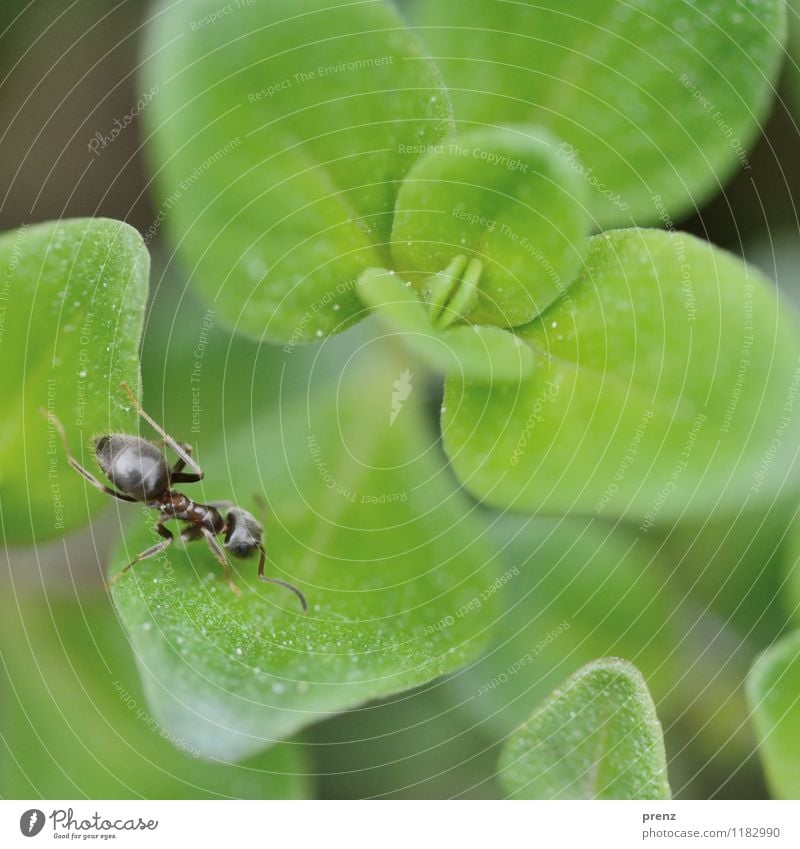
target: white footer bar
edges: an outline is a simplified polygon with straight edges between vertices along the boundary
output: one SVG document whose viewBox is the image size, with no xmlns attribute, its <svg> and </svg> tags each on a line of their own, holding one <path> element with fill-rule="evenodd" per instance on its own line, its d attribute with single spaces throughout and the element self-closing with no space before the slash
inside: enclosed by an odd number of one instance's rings
<svg viewBox="0 0 800 849">
<path fill-rule="evenodd" d="M 759 801 L 659 802 L 359 801 L 47 801 L 0 801 L 0 847 L 80 843 L 151 847 L 212 846 L 230 849 L 253 846 L 395 849 L 424 846 L 493 849 L 509 847 L 614 847 L 651 846 L 655 847 L 736 846 L 800 847 L 800 803 Z"/>
</svg>

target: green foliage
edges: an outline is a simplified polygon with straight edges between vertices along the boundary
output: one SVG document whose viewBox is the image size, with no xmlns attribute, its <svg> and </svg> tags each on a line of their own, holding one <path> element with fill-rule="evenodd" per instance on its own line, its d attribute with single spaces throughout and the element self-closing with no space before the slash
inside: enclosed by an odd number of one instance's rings
<svg viewBox="0 0 800 849">
<path fill-rule="evenodd" d="M 589 227 L 585 183 L 559 152 L 559 141 L 533 127 L 500 128 L 482 128 L 458 136 L 417 162 L 406 177 L 399 192 L 392 233 L 392 255 L 398 272 L 416 282 L 443 269 L 457 252 L 479 258 L 484 267 L 480 280 L 478 304 L 467 316 L 471 322 L 514 326 L 530 322 L 560 295 L 578 272 Z"/>
<path fill-rule="evenodd" d="M 191 0 L 177 4 L 164 0 L 155 7 L 148 26 L 146 84 L 159 90 L 146 112 L 152 134 L 150 151 L 158 178 L 159 201 L 169 235 L 178 245 L 196 284 L 228 324 L 255 337 L 298 343 L 341 331 L 357 318 L 362 309 L 354 290 L 356 278 L 369 265 L 385 265 L 394 204 L 400 181 L 426 147 L 442 140 L 452 129 L 449 97 L 432 62 L 388 2 L 361 4 L 305 0 L 290 5 L 268 2 L 243 4 L 229 14 L 219 14 L 218 0 Z"/>
<path fill-rule="evenodd" d="M 0 236 L 0 363 L 4 388 L 4 411 L 0 425 L 0 504 L 2 508 L 2 533 L 7 543 L 23 543 L 57 536 L 84 523 L 104 502 L 100 494 L 87 490 L 67 464 L 57 432 L 42 414 L 43 410 L 57 415 L 63 421 L 72 450 L 79 458 L 89 453 L 88 440 L 97 433 L 129 429 L 136 419 L 118 391 L 121 380 L 137 387 L 139 380 L 138 357 L 150 259 L 139 235 L 124 223 L 102 219 L 81 219 L 27 226 Z"/>
<path fill-rule="evenodd" d="M 532 372 L 534 358 L 531 349 L 518 337 L 498 327 L 482 325 L 464 325 L 439 329 L 434 325 L 428 312 L 409 284 L 394 272 L 381 269 L 369 269 L 359 278 L 358 291 L 365 303 L 378 312 L 381 317 L 426 364 L 443 372 L 452 372 L 482 383 L 505 382 L 517 383 Z"/>
<path fill-rule="evenodd" d="M 620 659 L 602 659 L 585 666 L 559 688 L 534 712 L 529 721 L 509 739 L 501 759 L 501 781 L 511 797 L 521 799 L 670 799 L 661 727 L 644 679 L 634 666 Z"/>
<path fill-rule="evenodd" d="M 643 538 L 625 526 L 567 518 L 547 520 L 514 516 L 493 521 L 491 536 L 501 566 L 503 613 L 492 630 L 492 640 L 483 657 L 448 680 L 453 702 L 467 712 L 472 723 L 490 741 L 502 741 L 528 718 L 531 708 L 579 667 L 601 656 L 624 656 L 644 674 L 665 725 L 674 735 L 670 766 L 677 755 L 689 789 L 675 783 L 691 799 L 698 774 L 709 784 L 734 772 L 753 750 L 742 683 L 755 651 L 750 652 L 676 576 L 674 558 L 666 554 L 661 540 Z"/>
<path fill-rule="evenodd" d="M 452 375 L 447 381 L 443 427 L 445 445 L 460 478 L 476 496 L 501 507 L 621 517 L 640 522 L 644 531 L 654 524 L 771 499 L 786 488 L 800 436 L 800 420 L 795 412 L 799 377 L 800 344 L 794 311 L 758 272 L 729 255 L 685 234 L 631 229 L 593 237 L 584 270 L 567 294 L 541 317 L 518 332 L 534 349 L 538 366 L 522 386 L 480 384 Z"/>
<path fill-rule="evenodd" d="M 148 409 L 180 439 L 189 439 L 208 476 L 187 493 L 201 502 L 228 498 L 260 514 L 259 493 L 269 501 L 267 575 L 299 584 L 311 603 L 306 616 L 286 589 L 256 581 L 256 561 L 235 561 L 238 597 L 203 543 L 177 543 L 161 556 L 140 562 L 114 586 L 113 597 L 138 661 L 146 708 L 106 602 L 23 601 L 0 612 L 0 643 L 8 682 L 1 711 L 3 796 L 295 797 L 307 793 L 301 744 L 281 742 L 315 722 L 322 770 L 348 782 L 326 781 L 329 795 L 496 795 L 495 754 L 505 737 L 501 781 L 508 795 L 531 798 L 669 798 L 663 741 L 649 686 L 677 744 L 672 777 L 719 769 L 729 779 L 751 752 L 742 680 L 754 653 L 782 635 L 778 593 L 795 616 L 800 596 L 795 538 L 780 546 L 795 504 L 800 340 L 796 316 L 761 275 L 724 252 L 676 231 L 673 222 L 741 166 L 767 106 L 785 24 L 780 0 L 585 2 L 409 2 L 411 32 L 389 0 L 238 3 L 224 9 L 214 0 L 158 1 L 147 24 L 143 85 L 154 93 L 145 113 L 159 209 L 148 237 L 164 229 L 204 304 L 179 289 L 171 267 L 155 295 L 141 359 Z M 41 406 L 62 417 L 74 453 L 95 472 L 89 439 L 140 427 L 118 384 L 135 385 L 149 258 L 140 238 L 122 223 L 99 220 L 40 225 L 0 236 L 0 364 L 12 387 L 0 442 L 0 519 L 7 541 L 39 540 L 83 523 L 102 498 L 70 468 Z M 798 642 L 791 636 L 758 659 L 750 679 L 750 700 L 775 794 L 796 795 Z M 132 523 L 112 561 L 112 575 L 155 541 L 152 510 L 129 507 Z M 429 369 L 447 375 L 441 423 L 448 468 L 424 416 L 440 406 Z M 482 513 L 455 485 L 450 471 L 482 504 L 529 514 L 515 520 Z M 629 228 L 586 238 L 592 227 L 660 221 L 669 232 Z M 591 515 L 592 521 L 537 518 L 544 513 Z M 528 721 L 530 708 L 571 675 Z M 326 347 L 300 353 L 298 344 L 321 339 Z M 411 351 L 397 352 L 387 337 L 400 337 Z M 340 751 L 355 737 L 346 771 Z"/>
<path fill-rule="evenodd" d="M 87 595 L 72 599 L 25 596 L 4 599 L 0 608 L 0 750 L 0 794 L 3 798 L 96 799 L 297 798 L 307 796 L 307 766 L 300 743 L 287 743 L 241 765 L 203 761 L 187 741 L 174 736 L 156 723 L 142 697 L 138 673 L 107 597 Z"/>
<path fill-rule="evenodd" d="M 783 799 L 800 799 L 800 701 L 797 684 L 800 679 L 800 632 L 794 632 L 763 653 L 754 664 L 747 682 L 747 689 L 755 727 L 760 744 L 760 754 L 773 795 Z"/>
<path fill-rule="evenodd" d="M 394 424 L 390 423 L 392 380 L 404 370 L 402 361 L 387 363 L 370 352 L 368 365 L 349 373 L 345 390 L 337 397 L 335 387 L 315 395 L 311 404 L 290 405 L 228 434 L 226 443 L 204 458 L 207 485 L 195 494 L 202 499 L 229 498 L 252 508 L 253 494 L 264 489 L 271 508 L 267 525 L 268 575 L 296 582 L 309 597 L 309 615 L 303 616 L 294 596 L 281 588 L 257 583 L 255 560 L 238 565 L 242 598 L 237 598 L 223 582 L 220 568 L 203 544 L 175 545 L 168 554 L 140 563 L 114 586 L 114 598 L 142 665 L 149 702 L 159 722 L 207 756 L 237 759 L 267 747 L 321 717 L 378 696 L 407 689 L 463 665 L 481 649 L 494 614 L 491 557 L 482 539 L 483 530 L 432 455 L 415 407 L 419 393 L 406 400 Z M 153 542 L 152 517 L 136 522 L 114 559 L 113 572 Z M 363 404 L 364 387 L 385 387 L 384 400 Z"/>
<path fill-rule="evenodd" d="M 639 0 L 622 4 L 616 0 L 526 0 L 510 3 L 499 0 L 474 0 L 470 2 L 410 0 L 407 15 L 426 41 L 450 88 L 458 120 L 466 124 L 533 123 L 548 127 L 570 147 L 565 149 L 591 188 L 591 207 L 599 226 L 660 222 L 665 213 L 673 218 L 703 203 L 736 168 L 747 165 L 748 150 L 767 111 L 780 62 L 786 10 L 781 0 L 747 0 L 687 3 L 683 0 Z"/>
</svg>

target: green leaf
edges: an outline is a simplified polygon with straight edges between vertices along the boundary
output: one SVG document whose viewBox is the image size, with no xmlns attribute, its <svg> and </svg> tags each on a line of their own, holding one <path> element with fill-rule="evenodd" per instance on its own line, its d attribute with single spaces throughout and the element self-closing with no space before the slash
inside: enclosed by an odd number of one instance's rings
<svg viewBox="0 0 800 849">
<path fill-rule="evenodd" d="M 481 658 L 448 679 L 452 701 L 466 711 L 473 726 L 490 740 L 501 742 L 529 717 L 531 708 L 579 667 L 602 656 L 624 656 L 644 674 L 666 728 L 671 732 L 678 765 L 669 760 L 674 779 L 682 771 L 681 795 L 692 798 L 724 783 L 729 787 L 738 780 L 744 793 L 751 779 L 741 766 L 753 750 L 742 683 L 755 652 L 675 579 L 675 560 L 664 555 L 660 539 L 648 539 L 630 529 L 595 520 L 529 518 L 506 516 L 492 524 L 490 538 L 499 553 L 499 592 L 505 608 L 492 633 L 490 646 Z"/>
<path fill-rule="evenodd" d="M 421 285 L 420 277 L 443 270 L 455 254 L 464 253 L 483 262 L 477 307 L 469 315 L 470 321 L 512 326 L 528 323 L 547 307 L 567 288 L 580 266 L 589 225 L 584 182 L 559 150 L 560 141 L 534 127 L 520 127 L 475 129 L 438 146 L 411 169 L 399 191 L 392 235 L 392 253 L 396 270 Z"/>
<path fill-rule="evenodd" d="M 683 517 L 766 502 L 796 483 L 794 460 L 800 441 L 800 420 L 795 410 L 800 378 L 800 336 L 795 313 L 758 271 L 688 234 L 633 229 L 593 237 L 584 270 L 569 292 L 538 320 L 517 332 L 537 351 L 535 372 L 522 386 L 482 385 L 450 375 L 445 389 L 444 442 L 457 474 L 471 491 L 491 504 L 522 510 L 624 517 L 640 522 L 642 530 Z"/>
<path fill-rule="evenodd" d="M 760 744 L 760 754 L 774 798 L 797 799 L 800 795 L 800 697 L 800 632 L 794 632 L 763 653 L 753 665 L 747 683 L 747 690 L 755 728 Z"/>
<path fill-rule="evenodd" d="M 520 799 L 670 799 L 661 727 L 644 679 L 635 667 L 621 659 L 602 659 L 585 666 L 559 688 L 534 712 L 529 721 L 512 736 L 504 748 L 500 766 L 502 783 L 512 797 Z"/>
<path fill-rule="evenodd" d="M 82 595 L 78 598 L 18 596 L 4 600 L 0 609 L 0 794 L 3 798 L 168 799 L 225 798 L 279 799 L 305 797 L 308 792 L 303 745 L 288 743 L 241 765 L 205 762 L 185 739 L 174 737 L 155 721 L 144 702 L 134 662 L 106 596 Z"/>
<path fill-rule="evenodd" d="M 359 278 L 358 291 L 363 301 L 380 315 L 401 337 L 404 342 L 429 365 L 443 372 L 453 372 L 483 383 L 499 381 L 517 383 L 532 370 L 534 358 L 530 347 L 517 337 L 502 329 L 491 325 L 465 325 L 443 329 L 434 328 L 426 308 L 413 291 L 411 284 L 392 271 L 381 269 L 369 269 Z"/>
<path fill-rule="evenodd" d="M 172 262 L 166 269 L 158 266 L 153 269 L 154 293 L 149 307 L 142 346 L 141 367 L 145 406 L 161 424 L 181 430 L 189 435 L 199 459 L 216 447 L 226 429 L 250 421 L 255 415 L 278 406 L 289 398 L 306 392 L 313 355 L 318 352 L 313 345 L 287 349 L 230 332 L 214 309 L 204 306 L 199 295 Z M 344 358 L 338 354 L 314 365 L 314 374 L 329 378 L 331 374 L 339 374 Z M 348 354 L 359 330 L 355 329 L 329 343 L 338 348 L 347 346 Z"/>
<path fill-rule="evenodd" d="M 591 190 L 591 206 L 599 226 L 652 223 L 690 211 L 719 190 L 720 183 L 739 167 L 749 167 L 749 150 L 771 103 L 774 81 L 781 63 L 786 11 L 781 0 L 740 0 L 733 2 L 646 0 L 622 3 L 617 0 L 537 0 L 475 0 L 471 3 L 413 0 L 407 9 L 450 88 L 458 120 L 466 124 L 533 123 L 548 127 L 569 146 L 565 150 Z"/>
<path fill-rule="evenodd" d="M 139 234 L 125 223 L 103 219 L 79 219 L 28 226 L 0 235 L 0 362 L 5 387 L 3 416 L 0 420 L 0 495 L 2 534 L 8 543 L 20 543 L 57 536 L 82 524 L 105 503 L 103 495 L 86 489 L 79 475 L 68 466 L 58 435 L 41 411 L 55 413 L 64 424 L 72 451 L 80 458 L 87 453 L 88 439 L 100 433 L 129 429 L 134 419 L 118 388 L 121 381 L 138 386 L 138 351 L 148 285 L 149 257 Z"/>
<path fill-rule="evenodd" d="M 354 289 L 358 275 L 369 265 L 385 265 L 398 185 L 424 149 L 445 137 L 453 129 L 449 99 L 436 68 L 388 2 L 354 4 L 327 0 L 301 0 L 290 5 L 271 2 L 244 3 L 221 14 L 218 0 L 161 1 L 151 15 L 146 50 L 145 85 L 158 90 L 145 114 L 151 132 L 150 147 L 161 205 L 154 229 L 163 224 L 191 271 L 193 281 L 228 324 L 249 335 L 296 344 L 341 331 L 359 317 L 361 307 Z"/>
<path fill-rule="evenodd" d="M 464 664 L 483 646 L 495 598 L 480 599 L 493 580 L 491 559 L 482 540 L 483 526 L 470 515 L 470 505 L 456 492 L 432 451 L 415 408 L 423 399 L 410 374 L 410 398 L 393 398 L 393 381 L 405 371 L 403 359 L 386 364 L 367 343 L 346 369 L 339 395 L 334 383 L 308 403 L 286 408 L 229 433 L 215 454 L 204 458 L 205 482 L 191 493 L 199 500 L 230 498 L 254 510 L 254 494 L 265 490 L 271 509 L 266 526 L 267 574 L 299 585 L 309 599 L 309 614 L 304 616 L 291 592 L 256 581 L 256 561 L 234 563 L 243 594 L 238 599 L 226 586 L 217 563 L 203 544 L 176 545 L 159 558 L 140 562 L 114 586 L 114 598 L 138 656 L 151 710 L 163 725 L 207 755 L 236 759 L 259 751 L 324 716 L 376 697 L 413 687 Z M 152 517 L 139 517 L 114 559 L 113 573 L 153 542 Z"/>
</svg>

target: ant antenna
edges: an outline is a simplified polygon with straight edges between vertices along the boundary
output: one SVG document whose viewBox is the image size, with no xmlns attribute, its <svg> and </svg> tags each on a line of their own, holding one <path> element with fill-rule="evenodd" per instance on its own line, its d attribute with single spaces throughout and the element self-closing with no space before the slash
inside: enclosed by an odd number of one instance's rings
<svg viewBox="0 0 800 849">
<path fill-rule="evenodd" d="M 307 601 L 304 595 L 297 587 L 290 583 L 276 578 L 267 577 L 265 574 L 266 552 L 263 545 L 259 545 L 260 557 L 258 571 L 258 577 L 261 581 L 275 584 L 283 587 L 294 593 L 299 600 L 305 614 L 308 610 L 308 606 Z M 252 496 L 254 501 L 263 512 L 262 523 L 263 528 L 266 524 L 266 518 L 268 510 L 268 505 L 266 499 L 260 493 L 256 493 Z"/>
<path fill-rule="evenodd" d="M 258 577 L 261 581 L 278 585 L 287 589 L 296 595 L 300 602 L 303 612 L 307 614 L 308 608 L 307 601 L 303 593 L 295 586 L 290 583 L 280 579 L 265 576 L 264 569 L 266 558 L 266 552 L 262 545 L 258 547 L 261 553 L 258 571 Z"/>
</svg>

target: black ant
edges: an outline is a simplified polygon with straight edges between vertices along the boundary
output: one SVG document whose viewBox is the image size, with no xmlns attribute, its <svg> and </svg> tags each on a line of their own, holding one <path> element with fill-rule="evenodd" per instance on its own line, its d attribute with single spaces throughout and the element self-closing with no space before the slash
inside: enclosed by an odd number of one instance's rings
<svg viewBox="0 0 800 849">
<path fill-rule="evenodd" d="M 126 502 L 141 502 L 160 512 L 155 529 L 164 539 L 142 552 L 110 580 L 108 586 L 112 585 L 137 562 L 155 556 L 174 542 L 175 536 L 164 524 L 173 519 L 186 522 L 180 534 L 182 541 L 205 540 L 212 553 L 223 568 L 228 585 L 238 596 L 242 593 L 232 580 L 230 565 L 216 537 L 224 534 L 223 548 L 238 558 L 247 558 L 259 551 L 258 579 L 287 588 L 297 596 L 305 613 L 308 605 L 303 593 L 293 585 L 279 579 L 266 577 L 264 573 L 266 554 L 263 544 L 263 527 L 250 512 L 229 502 L 217 501 L 206 504 L 196 503 L 173 489 L 173 484 L 200 482 L 205 474 L 191 456 L 192 446 L 178 442 L 166 433 L 142 408 L 128 385 L 123 382 L 122 387 L 138 413 L 159 435 L 165 444 L 177 454 L 179 459 L 170 467 L 164 454 L 154 442 L 127 434 L 108 434 L 93 440 L 98 465 L 116 488 L 106 486 L 97 479 L 71 455 L 63 425 L 53 413 L 46 414 L 59 434 L 70 465 L 100 491 Z M 187 465 L 192 471 L 183 471 Z"/>
</svg>

